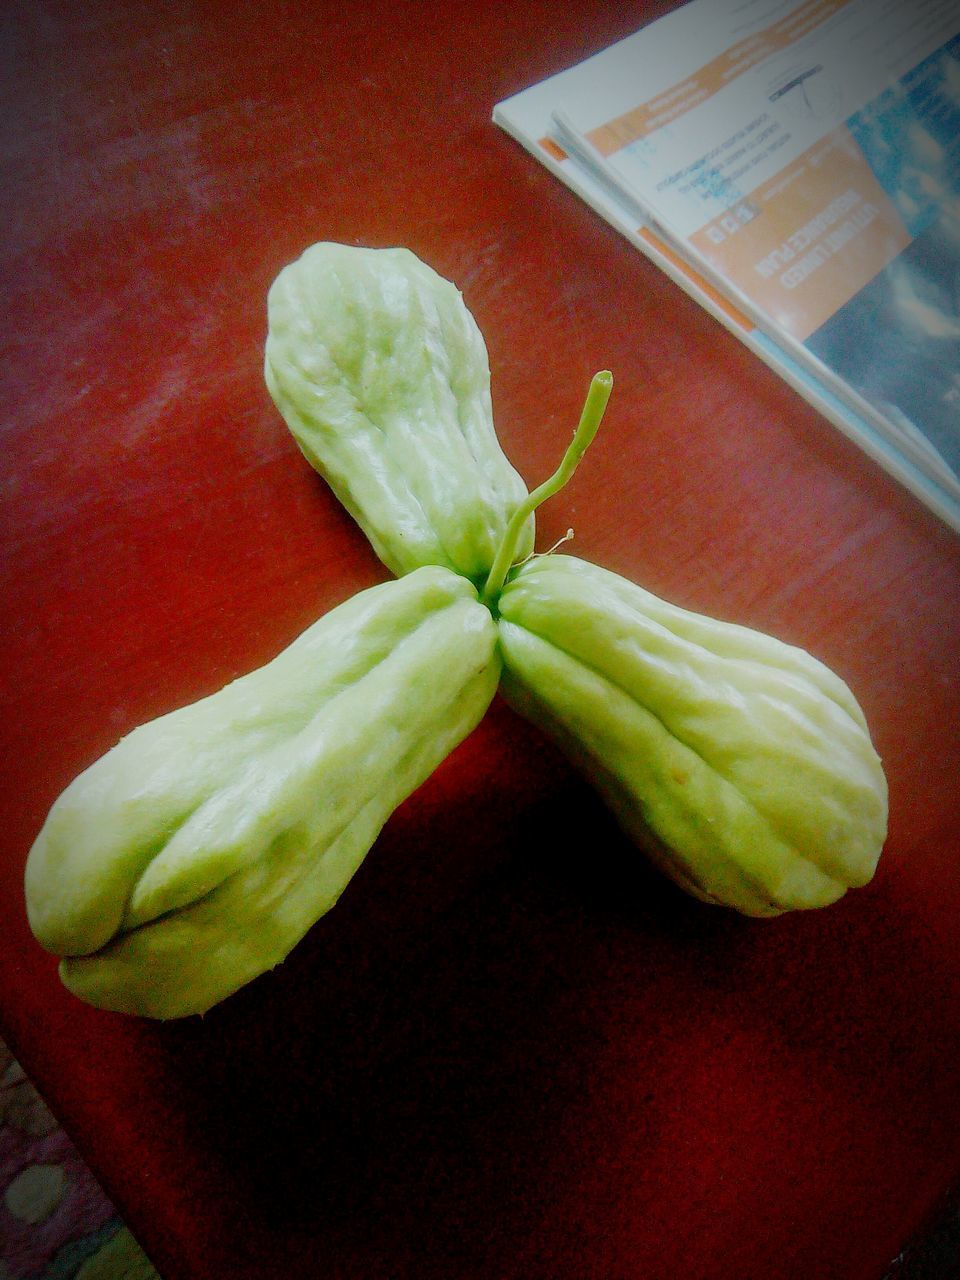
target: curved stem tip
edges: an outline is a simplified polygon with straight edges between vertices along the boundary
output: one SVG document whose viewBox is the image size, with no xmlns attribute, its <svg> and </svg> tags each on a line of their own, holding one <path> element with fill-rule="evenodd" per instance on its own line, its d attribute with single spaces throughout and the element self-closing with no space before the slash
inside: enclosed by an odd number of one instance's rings
<svg viewBox="0 0 960 1280">
<path fill-rule="evenodd" d="M 530 494 L 512 515 L 498 549 L 481 596 L 481 602 L 490 607 L 499 595 L 513 561 L 518 540 L 523 527 L 530 515 L 540 504 L 560 490 L 568 482 L 599 428 L 613 386 L 613 377 L 610 371 L 605 370 L 595 374 L 591 382 L 574 436 L 556 471 Z"/>
</svg>

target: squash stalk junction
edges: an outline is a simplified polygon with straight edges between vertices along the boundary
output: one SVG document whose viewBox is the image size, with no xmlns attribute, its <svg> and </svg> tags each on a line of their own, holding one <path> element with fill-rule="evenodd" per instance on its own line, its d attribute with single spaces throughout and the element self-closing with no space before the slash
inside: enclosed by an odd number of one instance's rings
<svg viewBox="0 0 960 1280">
<path fill-rule="evenodd" d="M 613 374 L 604 369 L 593 376 L 575 433 L 556 471 L 540 485 L 517 507 L 508 523 L 480 597 L 481 602 L 496 616 L 496 604 L 513 561 L 519 535 L 530 515 L 546 500 L 561 490 L 572 476 L 585 452 L 597 434 L 612 390 Z"/>
</svg>

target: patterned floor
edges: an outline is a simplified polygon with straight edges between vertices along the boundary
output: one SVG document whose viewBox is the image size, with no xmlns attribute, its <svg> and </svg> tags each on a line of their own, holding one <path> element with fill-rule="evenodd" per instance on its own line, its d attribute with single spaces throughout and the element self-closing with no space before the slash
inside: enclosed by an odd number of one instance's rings
<svg viewBox="0 0 960 1280">
<path fill-rule="evenodd" d="M 5 1045 L 0 1040 L 0 1280 L 160 1280 L 156 1272 L 47 1107 Z"/>
</svg>

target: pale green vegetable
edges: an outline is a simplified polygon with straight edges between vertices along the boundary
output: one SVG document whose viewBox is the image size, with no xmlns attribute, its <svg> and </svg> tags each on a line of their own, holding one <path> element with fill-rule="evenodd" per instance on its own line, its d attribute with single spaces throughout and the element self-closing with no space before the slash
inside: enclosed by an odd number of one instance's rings
<svg viewBox="0 0 960 1280">
<path fill-rule="evenodd" d="M 605 795 L 623 824 L 668 874 L 697 896 L 758 916 L 827 905 L 872 878 L 886 833 L 888 789 L 861 710 L 845 683 L 806 652 L 749 629 L 700 616 L 667 603 L 613 573 L 574 558 L 557 555 L 534 560 L 517 570 L 499 597 L 504 694 L 513 705 L 552 732 Z"/>
<path fill-rule="evenodd" d="M 205 699 L 139 727 L 75 780 L 55 803 L 28 859 L 25 889 L 31 926 L 41 943 L 63 957 L 61 978 L 78 996 L 103 1007 L 167 1018 L 201 1011 L 282 960 L 311 925 L 335 903 L 390 814 L 479 722 L 496 690 L 499 673 L 495 624 L 468 581 L 441 568 L 423 568 L 401 579 L 366 590 L 321 619 L 270 663 Z"/>
<path fill-rule="evenodd" d="M 322 243 L 284 270 L 270 291 L 267 384 L 303 451 L 330 483 L 399 580 L 361 593 L 320 620 L 268 665 L 204 700 L 138 728 L 72 783 L 54 805 L 27 861 L 26 892 L 30 924 L 42 944 L 63 957 L 60 974 L 69 989 L 97 1006 L 165 1018 L 202 1011 L 280 961 L 340 895 L 391 813 L 480 721 L 499 683 L 511 704 L 555 735 L 612 804 L 624 826 L 681 885 L 700 897 L 757 916 L 826 905 L 872 877 L 886 832 L 887 786 L 862 713 L 846 684 L 810 655 L 753 631 L 676 608 L 614 574 L 565 555 L 531 556 L 534 508 L 566 483 L 595 434 L 611 391 L 610 373 L 595 375 L 577 430 L 557 472 L 530 494 L 499 448 L 491 419 L 488 364 L 482 339 L 457 290 L 404 250 L 367 250 Z"/>
<path fill-rule="evenodd" d="M 427 563 L 448 567 L 478 583 L 486 577 L 511 515 L 526 496 L 525 485 L 502 452 L 493 427 L 488 359 L 482 336 L 457 289 L 406 249 L 370 249 L 320 242 L 281 272 L 269 292 L 265 376 L 271 395 L 302 450 L 360 524 L 382 561 L 398 575 Z M 518 555 L 527 554 L 533 547 L 533 519 L 529 519 L 519 540 Z"/>
</svg>

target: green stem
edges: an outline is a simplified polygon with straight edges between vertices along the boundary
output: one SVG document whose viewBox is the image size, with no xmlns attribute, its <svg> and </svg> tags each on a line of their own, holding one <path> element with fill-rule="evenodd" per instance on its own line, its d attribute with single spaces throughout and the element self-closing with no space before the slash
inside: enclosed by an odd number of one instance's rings
<svg viewBox="0 0 960 1280">
<path fill-rule="evenodd" d="M 481 596 L 481 601 L 490 607 L 499 595 L 513 561 L 519 536 L 528 518 L 539 505 L 560 490 L 569 480 L 583 455 L 597 433 L 612 389 L 613 377 L 609 371 L 601 371 L 593 376 L 573 439 L 555 473 L 533 491 L 514 512 L 507 526 L 494 560 Z"/>
</svg>

